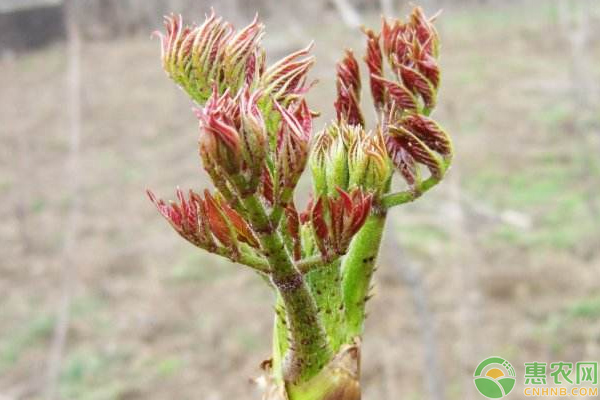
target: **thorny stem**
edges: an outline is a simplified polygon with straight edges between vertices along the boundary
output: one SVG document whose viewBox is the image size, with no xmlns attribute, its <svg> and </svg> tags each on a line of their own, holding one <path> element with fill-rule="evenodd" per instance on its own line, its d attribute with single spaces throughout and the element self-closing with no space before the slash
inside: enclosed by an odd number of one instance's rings
<svg viewBox="0 0 600 400">
<path fill-rule="evenodd" d="M 327 259 L 321 255 L 313 255 L 315 256 L 310 256 L 300 260 L 296 262 L 296 268 L 303 274 L 311 272 L 317 269 L 325 267 L 330 264 L 336 261 L 336 260 Z"/>
<path fill-rule="evenodd" d="M 432 176 L 427 179 L 419 184 L 416 188 L 404 191 L 392 193 L 383 196 L 382 201 L 382 206 L 386 209 L 399 205 L 413 201 L 420 197 L 423 193 L 427 191 L 439 183 L 440 179 Z"/>
<path fill-rule="evenodd" d="M 236 262 L 250 267 L 254 269 L 258 272 L 262 274 L 270 274 L 270 269 L 269 264 L 267 260 L 257 254 L 253 254 L 249 252 L 243 250 L 237 255 L 232 255 L 228 248 L 219 247 L 212 250 L 214 253 L 220 255 L 229 259 L 234 262 Z"/>
<path fill-rule="evenodd" d="M 291 337 L 287 338 L 289 345 L 284 374 L 286 380 L 294 380 L 304 381 L 316 374 L 331 357 L 331 351 L 327 342 L 325 332 L 318 317 L 318 311 L 314 300 L 302 275 L 294 266 L 279 233 L 274 230 L 261 202 L 253 195 L 243 200 L 254 229 L 258 234 L 262 248 L 271 268 L 271 281 L 276 288 L 283 304 L 286 318 L 285 323 Z"/>
<path fill-rule="evenodd" d="M 365 304 L 369 297 L 370 283 L 374 270 L 385 226 L 386 213 L 378 214 L 371 214 L 361 229 L 353 239 L 348 252 L 342 263 L 342 272 L 343 276 L 342 285 L 343 291 L 348 340 L 362 334 L 365 315 Z"/>
<path fill-rule="evenodd" d="M 282 192 L 281 198 L 272 211 L 269 217 L 271 222 L 274 226 L 278 226 L 284 211 L 285 205 L 292 199 L 293 195 L 293 190 L 289 188 L 284 188 Z"/>
<path fill-rule="evenodd" d="M 341 260 L 339 259 L 320 266 L 308 272 L 305 276 L 312 293 L 315 299 L 322 322 L 328 337 L 331 348 L 336 354 L 345 339 L 346 322 L 344 316 L 344 304 L 341 283 Z"/>
<path fill-rule="evenodd" d="M 373 212 L 365 224 L 353 239 L 351 245 L 342 265 L 343 279 L 342 283 L 344 296 L 345 313 L 347 321 L 347 329 L 348 339 L 362 335 L 366 315 L 365 308 L 366 303 L 370 297 L 371 279 L 374 272 L 381 242 L 383 236 L 388 209 L 398 205 L 413 201 L 419 197 L 425 192 L 434 187 L 441 179 L 432 176 L 419 184 L 415 189 L 387 194 L 382 197 L 380 213 Z"/>
<path fill-rule="evenodd" d="M 277 295 L 275 307 L 275 317 L 273 327 L 272 359 L 272 369 L 274 377 L 278 385 L 283 385 L 283 359 L 289 347 L 285 318 L 283 311 L 284 306 L 280 295 Z"/>
<path fill-rule="evenodd" d="M 414 201 L 426 192 L 438 184 L 442 178 L 435 176 L 430 176 L 429 178 L 419 183 L 416 187 L 409 190 L 387 194 L 382 197 L 381 202 L 383 209 L 389 209 L 395 206 Z M 443 163 L 444 174 L 449 169 L 450 165 L 451 159 L 446 159 Z"/>
</svg>

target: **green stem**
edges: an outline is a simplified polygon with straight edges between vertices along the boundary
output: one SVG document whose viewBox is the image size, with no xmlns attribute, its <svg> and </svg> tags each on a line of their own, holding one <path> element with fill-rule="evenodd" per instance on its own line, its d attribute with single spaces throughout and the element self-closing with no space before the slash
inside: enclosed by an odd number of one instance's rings
<svg viewBox="0 0 600 400">
<path fill-rule="evenodd" d="M 341 260 L 337 260 L 308 272 L 305 276 L 312 294 L 315 299 L 322 322 L 328 337 L 330 346 L 333 352 L 336 353 L 342 344 L 345 338 L 345 319 L 343 313 L 344 305 L 341 284 Z"/>
<path fill-rule="evenodd" d="M 226 257 L 233 261 L 250 267 L 254 269 L 263 274 L 269 274 L 270 270 L 268 262 L 263 258 L 255 254 L 250 253 L 243 251 L 237 256 L 232 256 L 234 257 L 226 256 Z"/>
<path fill-rule="evenodd" d="M 392 193 L 383 196 L 382 201 L 382 206 L 386 209 L 402 204 L 413 201 L 420 197 L 423 193 L 427 191 L 439 183 L 440 180 L 441 179 L 433 176 L 420 183 L 417 187 L 413 189 L 400 192 Z"/>
<path fill-rule="evenodd" d="M 365 316 L 365 305 L 369 295 L 370 284 L 385 226 L 386 212 L 370 214 L 364 225 L 352 241 L 348 252 L 343 261 L 342 268 L 343 279 L 342 284 L 347 325 L 347 340 L 362 335 Z"/>
<path fill-rule="evenodd" d="M 296 263 L 296 267 L 301 273 L 305 274 L 317 269 L 327 266 L 336 261 L 339 257 L 332 260 L 331 258 L 327 259 L 321 255 L 313 255 L 297 261 Z"/>
<path fill-rule="evenodd" d="M 275 308 L 276 312 L 273 329 L 272 358 L 272 375 L 279 386 L 284 386 L 283 367 L 284 356 L 288 350 L 288 342 L 286 325 L 285 320 L 285 315 L 281 314 L 284 312 L 284 305 L 281 296 L 277 295 Z"/>
<path fill-rule="evenodd" d="M 284 188 L 282 192 L 281 197 L 276 204 L 271 212 L 270 219 L 274 225 L 278 225 L 280 221 L 284 211 L 285 207 L 291 201 L 293 197 L 293 190 L 289 188 Z"/>
<path fill-rule="evenodd" d="M 318 317 L 317 307 L 308 287 L 301 274 L 294 266 L 279 233 L 273 227 L 260 201 L 253 195 L 243 200 L 254 230 L 258 235 L 261 246 L 271 268 L 271 280 L 276 288 L 284 306 L 286 317 L 285 323 L 290 337 L 288 338 L 289 346 L 286 362 L 286 369 L 283 373 L 285 379 L 302 382 L 309 379 L 317 373 L 331 357 L 331 351 L 327 341 L 325 332 Z"/>
</svg>

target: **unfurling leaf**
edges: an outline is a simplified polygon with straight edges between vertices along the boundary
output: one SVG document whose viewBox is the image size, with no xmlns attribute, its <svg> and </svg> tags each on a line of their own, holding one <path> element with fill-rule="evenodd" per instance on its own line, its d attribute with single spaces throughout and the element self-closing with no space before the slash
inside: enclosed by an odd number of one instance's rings
<svg viewBox="0 0 600 400">
<path fill-rule="evenodd" d="M 240 214 L 235 211 L 219 196 L 215 197 L 205 190 L 204 198 L 191 190 L 187 198 L 179 188 L 177 194 L 178 202 L 167 203 L 163 200 L 158 200 L 151 191 L 147 192 L 150 199 L 155 205 L 159 211 L 179 234 L 193 244 L 208 251 L 215 252 L 222 246 L 231 257 L 239 252 L 238 242 L 247 243 L 250 247 L 258 248 L 259 244 L 256 236 L 249 225 Z"/>
<path fill-rule="evenodd" d="M 314 57 L 308 57 L 313 44 L 311 44 L 303 49 L 295 52 L 281 59 L 267 69 L 261 79 L 260 85 L 266 94 L 276 102 L 285 106 L 289 105 L 290 102 L 300 99 L 305 92 L 309 89 L 311 85 L 307 83 L 307 73 L 314 64 Z"/>
<path fill-rule="evenodd" d="M 314 205 L 310 204 L 303 219 L 308 221 L 312 226 L 317 247 L 325 259 L 332 259 L 338 256 L 345 254 L 352 238 L 363 225 L 370 212 L 373 197 L 359 189 L 355 189 L 348 193 L 338 188 L 336 196 L 320 196 Z"/>
<path fill-rule="evenodd" d="M 307 162 L 312 128 L 312 116 L 305 101 L 303 99 L 300 103 L 292 105 L 287 109 L 276 102 L 275 105 L 281 116 L 281 121 L 277 138 L 276 161 L 277 180 L 273 185 L 277 189 L 274 195 L 276 200 L 280 198 L 283 192 L 287 189 L 292 190 L 296 185 L 305 168 Z"/>
<path fill-rule="evenodd" d="M 371 92 L 375 108 L 379 111 L 385 102 L 385 88 L 377 78 L 383 77 L 383 62 L 381 50 L 379 42 L 380 42 L 380 35 L 376 35 L 371 29 L 363 30 L 367 36 L 367 50 L 365 60 L 369 71 Z"/>
<path fill-rule="evenodd" d="M 249 87 L 245 87 L 233 98 L 228 91 L 219 96 L 215 89 L 205 106 L 196 110 L 196 114 L 200 122 L 200 136 L 199 143 L 201 156 L 205 167 L 215 182 L 224 178 L 220 175 L 213 176 L 210 171 L 217 166 L 225 172 L 226 178 L 235 181 L 234 177 L 241 176 L 243 186 L 237 189 L 244 193 L 252 193 L 257 189 L 267 154 L 267 135 L 265 123 L 257 104 L 260 95 L 260 91 L 250 92 Z"/>
<path fill-rule="evenodd" d="M 336 111 L 338 122 L 344 121 L 351 125 L 364 125 L 364 120 L 360 106 L 360 98 L 361 84 L 359 66 L 352 52 L 347 49 L 345 58 L 336 65 L 337 75 L 336 85 L 337 91 L 337 98 L 334 104 Z"/>
</svg>

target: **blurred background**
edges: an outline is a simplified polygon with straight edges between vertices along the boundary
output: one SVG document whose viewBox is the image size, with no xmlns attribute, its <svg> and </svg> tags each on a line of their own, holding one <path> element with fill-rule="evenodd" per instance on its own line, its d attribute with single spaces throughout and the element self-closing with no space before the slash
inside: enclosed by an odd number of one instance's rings
<svg viewBox="0 0 600 400">
<path fill-rule="evenodd" d="M 149 186 L 162 197 L 173 198 L 176 185 L 202 190 L 208 183 L 196 154 L 197 124 L 188 97 L 164 76 L 160 63 L 159 42 L 149 34 L 162 26 L 162 16 L 170 11 L 183 13 L 186 20 L 200 22 L 211 6 L 241 28 L 258 12 L 267 26 L 266 46 L 270 62 L 315 40 L 316 65 L 311 75 L 321 82 L 307 95 L 312 109 L 323 111 L 315 126 L 319 129 L 333 117 L 335 64 L 347 46 L 362 56 L 364 44 L 358 26 L 380 27 L 379 15 L 402 16 L 411 10 L 408 2 L 397 0 L 214 0 L 0 0 L 0 265 L 0 399 L 130 400 L 137 399 L 257 399 L 247 378 L 259 375 L 258 363 L 269 355 L 273 299 L 268 287 L 250 271 L 199 251 L 175 235 L 143 193 Z M 456 150 L 455 163 L 447 179 L 420 200 L 393 210 L 369 309 L 363 355 L 364 399 L 478 399 L 471 377 L 479 361 L 495 354 L 511 361 L 522 379 L 524 362 L 599 360 L 600 348 L 600 3 L 596 0 L 429 0 L 418 2 L 429 14 L 444 9 L 437 25 L 442 38 L 442 86 L 435 118 L 453 135 Z M 308 193 L 309 180 L 299 192 Z M 511 395 L 522 399 L 522 389 Z"/>
</svg>

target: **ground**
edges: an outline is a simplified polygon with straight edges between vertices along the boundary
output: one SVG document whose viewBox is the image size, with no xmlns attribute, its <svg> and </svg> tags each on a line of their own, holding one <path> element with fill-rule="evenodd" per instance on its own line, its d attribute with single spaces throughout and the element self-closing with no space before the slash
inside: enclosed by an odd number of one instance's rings
<svg viewBox="0 0 600 400">
<path fill-rule="evenodd" d="M 438 376 L 437 399 L 473 399 L 472 371 L 483 358 L 501 354 L 523 374 L 523 362 L 600 360 L 600 229 L 597 160 L 599 117 L 582 106 L 572 88 L 575 74 L 569 43 L 549 2 L 542 8 L 515 7 L 450 10 L 441 17 L 443 81 L 436 117 L 455 139 L 456 161 L 448 179 L 417 202 L 392 211 L 371 303 L 363 350 L 363 384 L 366 399 L 430 399 L 431 376 Z M 127 399 L 256 399 L 248 379 L 259 374 L 258 363 L 269 354 L 273 297 L 264 283 L 248 270 L 196 250 L 173 233 L 144 195 L 149 186 L 162 197 L 173 197 L 175 187 L 202 189 L 207 185 L 196 151 L 197 125 L 188 98 L 169 81 L 160 68 L 158 43 L 144 36 L 114 41 L 85 43 L 82 56 L 83 116 L 81 164 L 78 170 L 82 202 L 73 275 L 75 286 L 68 343 L 60 378 L 60 393 L 64 399 L 90 400 Z M 0 142 L 0 255 L 0 399 L 40 399 L 44 370 L 58 306 L 66 220 L 72 200 L 65 161 L 68 145 L 65 111 L 65 47 L 59 44 L 37 52 L 0 61 Z M 315 38 L 318 62 L 313 74 L 320 82 L 309 95 L 311 107 L 323 111 L 318 128 L 332 117 L 334 63 L 347 45 L 362 53 L 361 33 L 337 27 L 332 14 L 319 25 L 303 25 L 306 41 Z M 600 79 L 600 43 L 596 29 L 585 50 L 593 83 Z M 287 49 L 271 38 L 272 59 L 304 44 L 294 39 Z"/>
</svg>

